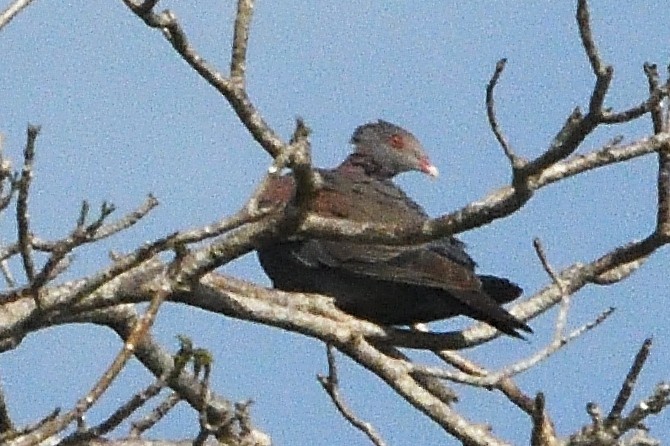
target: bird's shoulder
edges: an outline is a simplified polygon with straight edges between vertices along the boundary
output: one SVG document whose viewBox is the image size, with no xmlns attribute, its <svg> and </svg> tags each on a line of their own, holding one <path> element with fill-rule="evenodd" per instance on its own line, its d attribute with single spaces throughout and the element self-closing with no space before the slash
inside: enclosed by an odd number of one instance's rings
<svg viewBox="0 0 670 446">
<path fill-rule="evenodd" d="M 364 222 L 387 224 L 421 224 L 428 216 L 421 206 L 416 203 L 401 189 L 390 180 L 378 180 L 356 171 L 325 170 L 320 172 L 323 182 L 315 200 L 317 209 L 320 214 Z"/>
</svg>

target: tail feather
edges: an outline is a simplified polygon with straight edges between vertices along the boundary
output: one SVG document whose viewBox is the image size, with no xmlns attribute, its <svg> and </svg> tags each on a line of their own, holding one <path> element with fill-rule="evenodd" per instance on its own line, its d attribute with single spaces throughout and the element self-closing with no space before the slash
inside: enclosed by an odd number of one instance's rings
<svg viewBox="0 0 670 446">
<path fill-rule="evenodd" d="M 485 293 L 472 291 L 471 292 L 466 292 L 450 293 L 455 297 L 463 304 L 465 315 L 484 322 L 504 333 L 514 337 L 524 339 L 522 335 L 516 331 L 519 330 L 529 333 L 533 333 L 533 330 L 526 324 L 511 314 Z"/>
</svg>

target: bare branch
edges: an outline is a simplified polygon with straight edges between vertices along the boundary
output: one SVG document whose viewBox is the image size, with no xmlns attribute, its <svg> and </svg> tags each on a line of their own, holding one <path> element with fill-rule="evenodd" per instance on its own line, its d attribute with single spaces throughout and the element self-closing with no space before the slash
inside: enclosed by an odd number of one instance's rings
<svg viewBox="0 0 670 446">
<path fill-rule="evenodd" d="M 631 262 L 622 264 L 609 270 L 606 272 L 595 277 L 591 282 L 595 285 L 605 286 L 620 282 L 628 277 L 640 268 L 647 261 L 648 257 L 642 257 Z"/>
<path fill-rule="evenodd" d="M 646 436 L 639 439 L 644 441 L 638 444 L 631 440 L 639 434 L 639 430 L 643 427 L 642 422 L 651 415 L 657 414 L 670 405 L 670 383 L 660 383 L 649 397 L 639 403 L 628 416 L 623 418 L 603 419 L 600 407 L 592 402 L 587 404 L 587 412 L 591 418 L 591 424 L 582 428 L 580 432 L 571 435 L 567 444 L 575 446 L 594 443 L 602 439 L 607 439 L 609 443 L 639 445 L 647 445 L 651 439 Z M 625 442 L 620 440 L 628 433 L 632 433 Z"/>
<path fill-rule="evenodd" d="M 11 162 L 5 158 L 3 153 L 4 147 L 4 137 L 0 132 L 0 211 L 2 211 L 8 207 L 14 194 L 17 190 L 18 182 L 15 177 L 15 175 L 12 171 Z M 5 194 L 5 182 L 9 186 L 9 190 Z"/>
<path fill-rule="evenodd" d="M 525 169 L 531 174 L 538 174 L 549 167 L 553 164 L 565 158 L 573 153 L 581 143 L 589 132 L 593 130 L 597 124 L 590 121 L 587 123 L 579 108 L 575 108 L 566 120 L 563 126 L 558 132 L 551 143 L 548 149 L 536 159 L 529 162 Z"/>
<path fill-rule="evenodd" d="M 32 255 L 32 235 L 30 231 L 30 227 L 28 209 L 28 202 L 29 190 L 33 174 L 33 167 L 35 151 L 35 142 L 40 130 L 39 126 L 29 125 L 27 132 L 27 141 L 24 152 L 24 162 L 21 175 L 18 184 L 17 214 L 18 243 L 24 268 L 28 282 L 34 281 L 35 271 L 34 261 Z"/>
<path fill-rule="evenodd" d="M 652 338 L 647 338 L 639 350 L 621 388 L 613 406 L 608 415 L 605 423 L 609 425 L 620 419 L 622 413 L 625 406 L 629 400 L 638 377 L 649 355 L 652 344 Z"/>
<path fill-rule="evenodd" d="M 180 232 L 175 239 L 175 243 L 182 244 L 187 244 L 199 242 L 209 238 L 213 238 L 232 230 L 236 229 L 245 224 L 257 222 L 271 213 L 271 209 L 263 210 L 256 212 L 250 212 L 247 206 L 231 216 L 211 224 L 198 228 Z M 260 187 L 257 193 L 262 192 Z"/>
<path fill-rule="evenodd" d="M 170 376 L 175 377 L 179 375 L 186 363 L 180 365 L 175 359 L 175 367 L 166 374 L 156 379 L 156 381 L 140 392 L 136 394 L 125 403 L 118 408 L 105 420 L 97 426 L 70 435 L 61 442 L 61 446 L 80 444 L 85 441 L 87 441 L 97 438 L 110 432 L 131 416 L 134 412 L 145 404 L 152 398 L 158 395 L 161 390 L 166 387 L 166 381 Z M 131 437 L 139 435 L 133 435 L 138 424 L 143 425 L 149 424 L 151 427 L 168 412 L 181 398 L 177 393 L 173 393 L 165 400 L 173 403 L 167 408 L 165 408 L 165 401 L 152 411 L 152 413 L 145 418 L 144 423 L 140 422 L 132 423 Z M 175 357 L 179 357 L 180 352 Z M 176 397 L 176 401 L 172 402 Z"/>
<path fill-rule="evenodd" d="M 33 0 L 16 0 L 8 6 L 4 11 L 0 12 L 0 30 L 12 20 L 17 15 L 25 8 L 32 3 Z"/>
<path fill-rule="evenodd" d="M 0 271 L 1 271 L 6 283 L 9 288 L 13 288 L 17 285 L 10 270 L 8 266 L 8 263 L 6 259 L 2 259 L 1 261 L 0 259 Z"/>
<path fill-rule="evenodd" d="M 109 367 L 91 390 L 83 398 L 79 400 L 71 411 L 57 418 L 13 443 L 13 446 L 28 446 L 39 443 L 64 429 L 73 421 L 79 419 L 101 397 L 121 371 L 135 351 L 136 347 L 142 340 L 153 323 L 159 308 L 170 290 L 156 288 L 154 296 L 146 312 L 135 325 L 130 335 L 124 344 L 122 349 Z"/>
<path fill-rule="evenodd" d="M 600 315 L 593 321 L 571 332 L 566 336 L 554 340 L 546 347 L 540 350 L 529 357 L 504 368 L 497 372 L 490 372 L 483 376 L 474 376 L 463 372 L 446 370 L 439 367 L 433 367 L 415 364 L 411 364 L 412 373 L 417 373 L 446 379 L 460 383 L 480 387 L 496 387 L 498 383 L 501 379 L 517 375 L 529 369 L 537 364 L 541 361 L 546 359 L 569 342 L 580 336 L 587 331 L 592 329 L 606 320 L 612 313 L 614 309 L 610 309 Z"/>
<path fill-rule="evenodd" d="M 298 190 L 293 201 L 270 215 L 256 210 L 256 193 L 239 213 L 204 228 L 173 234 L 137 250 L 97 274 L 78 281 L 46 287 L 67 264 L 67 254 L 80 245 L 129 227 L 149 210 L 114 227 L 103 223 L 110 210 L 104 206 L 100 218 L 86 226 L 88 205 L 82 206 L 75 230 L 66 238 L 50 245 L 32 236 L 27 203 L 33 159 L 27 148 L 21 181 L 10 182 L 12 189 L 6 197 L 9 204 L 16 183 L 18 243 L 0 251 L 0 261 L 20 254 L 30 286 L 4 294 L 7 313 L 0 324 L 0 344 L 5 349 L 17 345 L 25 334 L 46 326 L 82 320 L 112 327 L 125 340 L 124 350 L 99 382 L 74 409 L 61 417 L 55 417 L 26 437 L 37 440 L 79 419 L 106 390 L 132 353 L 180 394 L 171 395 L 151 416 L 151 424 L 183 396 L 200 414 L 201 432 L 195 443 L 204 443 L 212 434 L 221 442 L 252 433 L 246 403 L 234 405 L 217 398 L 209 386 L 209 366 L 204 367 L 204 379 L 198 380 L 199 372 L 186 376 L 167 373 L 170 364 L 179 369 L 179 358 L 155 362 L 162 353 L 147 331 L 162 300 L 168 299 L 245 320 L 255 321 L 301 333 L 330 343 L 379 376 L 401 396 L 467 445 L 505 444 L 488 431 L 466 420 L 451 408 L 446 386 L 434 386 L 437 376 L 472 385 L 496 387 L 534 419 L 532 442 L 535 445 L 555 445 L 556 436 L 541 393 L 533 400 L 522 392 L 510 377 L 527 369 L 601 322 L 612 312 L 606 312 L 595 321 L 565 335 L 569 296 L 587 284 L 615 283 L 635 271 L 651 253 L 670 241 L 670 134 L 664 133 L 660 105 L 669 88 L 660 86 L 655 68 L 646 68 L 651 91 L 647 100 L 635 107 L 616 113 L 603 108 L 613 73 L 611 66 L 604 64 L 593 41 L 587 1 L 579 0 L 577 18 L 581 39 L 596 79 L 586 115 L 575 109 L 542 156 L 528 162 L 515 155 L 496 118 L 493 93 L 505 65 L 500 61 L 487 87 L 487 110 L 492 130 L 515 170 L 512 184 L 456 212 L 425 223 L 421 227 L 382 227 L 349 223 L 307 214 L 320 177 L 311 169 L 308 129 L 300 120 L 287 146 L 264 121 L 245 91 L 248 38 L 254 3 L 252 0 L 238 0 L 228 78 L 211 66 L 192 47 L 175 14 L 169 11 L 154 13 L 158 0 L 124 0 L 124 3 L 149 26 L 158 29 L 180 55 L 227 99 L 240 119 L 254 137 L 275 159 L 274 168 L 292 167 Z M 552 269 L 539 242 L 535 247 L 552 283 L 512 312 L 526 320 L 561 302 L 553 343 L 530 357 L 494 373 L 452 352 L 439 355 L 457 368 L 456 372 L 413 364 L 409 358 L 388 343 L 412 348 L 463 349 L 486 341 L 494 335 L 476 328 L 462 333 L 423 333 L 388 328 L 355 319 L 332 306 L 332 299 L 299 293 L 283 293 L 237 282 L 210 272 L 271 239 L 293 234 L 390 244 L 432 240 L 483 225 L 521 209 L 537 189 L 579 173 L 652 152 L 659 152 L 657 229 L 643 241 L 619 247 L 586 265 L 576 264 L 558 273 Z M 621 148 L 618 141 L 587 155 L 568 158 L 598 125 L 625 122 L 650 113 L 657 133 L 650 139 Z M 624 419 L 621 414 L 639 371 L 634 365 L 610 413 L 622 426 L 635 426 L 648 415 L 668 405 L 668 385 L 662 385 Z M 328 348 L 330 374 L 321 381 L 343 414 L 346 412 L 337 388 L 337 372 L 331 346 Z M 139 407 L 137 401 L 127 404 L 96 428 L 87 432 L 106 433 Z M 132 308 L 121 304 L 151 301 L 150 311 L 138 321 Z M 33 250 L 52 253 L 40 272 L 33 262 Z M 174 261 L 166 265 L 156 255 L 169 250 L 175 251 Z M 39 290 L 43 312 L 34 312 L 35 304 L 27 300 Z M 604 425 L 596 406 L 590 407 L 594 425 Z M 350 416 L 375 444 L 384 444 L 364 429 L 366 424 Z M 186 246 L 216 236 L 222 236 L 205 247 Z M 230 429 L 237 422 L 239 433 Z"/>
<path fill-rule="evenodd" d="M 658 70 L 656 64 L 645 63 L 643 67 L 648 83 L 649 92 L 652 96 L 656 93 L 656 101 L 649 105 L 652 120 L 654 135 L 663 132 L 663 116 L 661 102 L 662 96 L 658 93 L 661 91 L 659 86 L 660 84 Z"/>
<path fill-rule="evenodd" d="M 506 217 L 522 207 L 532 197 L 511 186 L 507 186 L 492 192 L 485 197 L 471 203 L 458 211 L 427 221 L 420 227 L 415 226 L 362 224 L 340 219 L 322 217 L 317 215 L 308 215 L 296 233 L 303 236 L 371 243 L 396 244 L 416 243 L 422 241 L 428 241 L 455 234 L 485 225 L 499 218 Z M 553 164 L 537 175 L 528 178 L 528 186 L 532 191 L 562 179 L 590 170 L 658 151 L 663 144 L 670 143 L 670 133 L 662 133 L 622 147 L 606 147 L 602 150 Z"/>
<path fill-rule="evenodd" d="M 561 293 L 561 302 L 559 311 L 556 322 L 554 339 L 555 345 L 560 345 L 567 322 L 567 318 L 570 304 L 570 296 L 566 291 L 565 287 L 552 267 L 549 263 L 544 249 L 539 238 L 534 238 L 533 243 L 534 247 L 543 267 Z"/>
<path fill-rule="evenodd" d="M 311 163 L 310 145 L 308 140 L 309 130 L 301 119 L 297 119 L 296 128 L 289 147 L 279 156 L 275 160 L 273 166 L 277 171 L 286 165 L 293 169 L 296 182 L 295 207 L 296 212 L 290 212 L 294 207 L 286 207 L 287 211 L 255 223 L 249 223 L 206 247 L 187 255 L 183 260 L 179 282 L 186 284 L 221 266 L 255 248 L 264 240 L 274 236 L 293 233 L 305 219 L 312 199 L 318 186 L 318 176 L 312 168 Z"/>
<path fill-rule="evenodd" d="M 141 1 L 140 5 L 135 6 L 131 0 L 124 0 L 125 4 L 138 14 L 145 14 L 151 11 L 159 2 L 159 0 L 145 0 Z"/>
<path fill-rule="evenodd" d="M 373 425 L 358 418 L 345 403 L 339 391 L 339 382 L 333 348 L 331 345 L 327 344 L 326 349 L 329 372 L 327 376 L 318 375 L 317 379 L 328 394 L 338 410 L 345 419 L 357 429 L 364 433 L 371 441 L 375 446 L 384 446 L 386 444 L 376 430 Z"/>
<path fill-rule="evenodd" d="M 641 156 L 658 151 L 668 141 L 670 141 L 670 134 L 655 135 L 647 138 L 642 138 L 634 142 L 620 147 L 617 140 L 608 144 L 601 149 L 582 155 L 577 155 L 555 164 L 541 172 L 536 179 L 536 187 L 539 188 L 554 182 L 580 174 L 580 173 L 609 165 L 623 162 Z"/>
<path fill-rule="evenodd" d="M 100 215 L 98 219 L 89 225 L 85 227 L 85 218 L 89 207 L 85 201 L 81 209 L 80 215 L 75 228 L 70 235 L 70 236 L 60 241 L 53 247 L 51 255 L 40 271 L 31 283 L 32 291 L 36 294 L 40 288 L 64 271 L 69 262 L 66 256 L 76 248 L 86 243 L 90 243 L 102 226 L 104 221 L 114 210 L 114 206 L 103 202 Z M 118 230 L 121 230 L 137 221 L 142 217 L 132 218 L 130 223 L 123 223 Z M 144 216 L 155 204 L 151 202 L 149 207 L 145 206 L 147 209 L 140 215 Z M 124 220 L 130 220 L 128 217 Z"/>
<path fill-rule="evenodd" d="M 123 349 L 117 356 L 109 368 L 103 375 L 94 388 L 88 393 L 86 397 L 78 402 L 73 412 L 80 416 L 88 410 L 92 405 L 106 390 L 123 368 L 134 352 L 138 344 L 142 342 L 142 339 L 147 333 L 154 321 L 159 309 L 169 292 L 167 289 L 156 289 L 154 297 L 145 313 L 136 324 L 129 336 L 125 341 Z"/>
<path fill-rule="evenodd" d="M 136 347 L 135 356 L 155 377 L 159 378 L 167 376 L 167 384 L 190 405 L 199 412 L 205 405 L 210 420 L 227 419 L 229 420 L 233 411 L 232 405 L 229 401 L 210 392 L 206 403 L 202 397 L 202 382 L 195 376 L 187 372 L 178 362 L 179 356 L 175 357 L 167 352 L 152 338 L 151 334 L 147 333 L 140 344 Z M 108 326 L 114 330 L 125 341 L 133 332 L 133 328 L 137 322 L 134 310 L 130 308 L 116 308 L 112 311 L 98 312 L 88 315 L 87 320 Z M 181 369 L 181 373 L 175 373 Z"/>
<path fill-rule="evenodd" d="M 88 242 L 104 239 L 131 227 L 147 215 L 148 213 L 159 205 L 158 200 L 151 193 L 139 207 L 115 222 L 108 224 L 102 224 L 108 214 L 104 211 L 105 207 L 102 208 L 100 218 L 86 229 L 88 236 L 86 240 Z"/>
<path fill-rule="evenodd" d="M 576 19 L 578 24 L 581 40 L 594 73 L 597 75 L 601 73 L 605 70 L 605 66 L 600 57 L 591 32 L 590 23 L 590 15 L 588 7 L 588 2 L 585 0 L 579 0 L 578 2 Z"/>
<path fill-rule="evenodd" d="M 533 426 L 531 437 L 531 446 L 555 446 L 559 444 L 553 423 L 550 418 L 546 409 L 544 394 L 541 392 L 537 394 L 534 403 Z"/>
<path fill-rule="evenodd" d="M 238 85 L 239 79 L 231 79 L 227 78 L 206 61 L 190 44 L 174 13 L 168 10 L 156 15 L 147 6 L 154 6 L 154 2 L 146 2 L 141 6 L 136 5 L 132 0 L 124 0 L 124 3 L 150 27 L 160 29 L 173 47 L 187 63 L 226 98 L 241 121 L 260 145 L 274 158 L 284 151 L 286 146 L 264 120 L 249 98 L 244 88 Z M 248 27 L 251 16 L 252 9 L 245 6 L 253 3 L 240 1 L 236 23 L 243 27 Z M 244 74 L 243 64 L 244 60 L 240 58 L 246 54 L 244 48 L 238 47 L 231 57 L 231 65 L 235 63 L 236 75 Z M 246 47 L 245 34 L 241 32 L 235 38 L 238 45 L 243 39 Z M 249 16 L 239 17 L 246 14 Z"/>
<path fill-rule="evenodd" d="M 486 88 L 486 101 L 487 115 L 490 126 L 495 136 L 502 148 L 510 163 L 515 171 L 523 167 L 524 161 L 516 156 L 503 133 L 497 120 L 495 109 L 495 103 L 493 93 L 508 60 L 503 58 L 497 62 L 494 73 Z"/>
<path fill-rule="evenodd" d="M 110 266 L 97 273 L 90 276 L 84 280 L 71 284 L 66 289 L 68 300 L 64 300 L 58 303 L 61 306 L 65 306 L 82 299 L 113 279 L 137 266 L 150 258 L 163 251 L 172 247 L 175 234 L 172 234 L 165 238 L 159 239 L 154 242 L 138 248 L 135 252 L 118 259 Z M 0 299 L 6 302 L 16 301 L 28 295 L 32 295 L 31 288 L 24 288 L 0 295 Z M 45 303 L 49 301 L 48 296 L 44 300 Z"/>
<path fill-rule="evenodd" d="M 611 308 L 602 313 L 594 320 L 572 331 L 566 335 L 560 337 L 556 337 L 548 346 L 535 353 L 528 358 L 505 368 L 497 374 L 501 376 L 513 376 L 529 369 L 543 360 L 547 358 L 571 341 L 604 322 L 615 310 Z"/>
<path fill-rule="evenodd" d="M 636 261 L 647 257 L 657 249 L 667 243 L 666 239 L 656 233 L 653 233 L 646 238 L 640 241 L 626 244 L 611 251 L 587 264 L 577 263 L 563 270 L 558 276 L 565 287 L 565 292 L 569 294 L 574 293 L 589 283 L 599 283 L 600 278 L 605 274 Z M 553 283 L 535 294 L 531 299 L 517 304 L 511 309 L 511 313 L 523 320 L 528 320 L 545 311 L 560 301 L 562 297 L 561 290 Z M 485 324 L 478 324 L 465 330 L 462 334 L 469 339 L 489 339 L 496 334 L 494 330 Z"/>
<path fill-rule="evenodd" d="M 654 124 L 655 133 L 660 133 L 663 131 L 659 121 L 656 118 L 659 114 L 663 98 L 668 96 L 668 91 L 667 87 L 661 88 L 658 82 L 658 73 L 655 65 L 649 64 L 644 64 L 644 70 L 648 80 L 649 88 L 649 97 L 639 105 L 623 111 L 615 113 L 610 110 L 603 110 L 601 118 L 602 122 L 611 124 L 628 122 L 640 117 L 645 114 L 650 113 Z"/>
<path fill-rule="evenodd" d="M 42 240 L 33 235 L 32 240 L 32 248 L 36 251 L 52 253 L 63 250 L 64 246 L 72 245 L 76 248 L 80 245 L 93 243 L 104 238 L 111 236 L 134 225 L 150 212 L 154 208 L 159 204 L 154 197 L 150 195 L 139 207 L 117 221 L 107 224 L 101 224 L 105 219 L 101 216 L 87 228 L 79 228 L 79 222 L 81 219 L 81 211 L 75 228 L 68 237 L 53 241 Z M 19 253 L 20 249 L 18 243 L 0 249 L 0 260 L 5 260 Z M 110 212 L 108 206 L 106 212 Z"/>
<path fill-rule="evenodd" d="M 249 33 L 249 28 L 253 12 L 254 0 L 238 0 L 237 12 L 235 21 L 233 42 L 232 46 L 231 65 L 230 73 L 231 81 L 239 88 L 245 88 L 246 55 Z"/>
<path fill-rule="evenodd" d="M 514 404 L 530 416 L 533 416 L 535 412 L 535 400 L 524 393 L 509 376 L 504 376 L 492 386 L 499 390 Z M 434 352 L 437 356 L 448 364 L 467 374 L 478 377 L 489 376 L 492 372 L 475 363 L 474 361 L 468 359 L 453 351 L 448 351 L 444 351 Z M 412 376 L 418 376 L 422 376 L 417 374 Z"/>
<path fill-rule="evenodd" d="M 628 416 L 622 419 L 620 425 L 623 432 L 637 428 L 644 419 L 653 414 L 658 414 L 664 409 L 670 405 L 670 383 L 666 382 L 662 382 L 657 385 L 653 393 L 649 397 L 637 404 Z"/>
<path fill-rule="evenodd" d="M 4 435 L 0 434 L 0 440 L 4 444 L 9 441 L 22 436 L 30 433 L 39 429 L 43 426 L 52 421 L 60 414 L 60 408 L 56 408 L 44 418 L 23 428 L 19 429 L 15 431 L 9 431 Z"/>
<path fill-rule="evenodd" d="M 532 417 L 536 412 L 535 400 L 521 390 L 511 377 L 504 377 L 499 380 L 495 387 L 501 391 L 510 401 L 526 413 Z"/>
<path fill-rule="evenodd" d="M 670 142 L 666 142 L 661 147 L 658 153 L 657 195 L 657 232 L 670 240 Z"/>
<path fill-rule="evenodd" d="M 143 432 L 147 431 L 167 415 L 176 405 L 176 404 L 182 400 L 181 396 L 178 393 L 174 392 L 169 395 L 147 415 L 138 421 L 132 423 L 130 434 L 131 437 L 140 437 Z"/>
<path fill-rule="evenodd" d="M 358 338 L 345 343 L 334 344 L 337 348 L 380 377 L 402 397 L 415 407 L 440 425 L 445 431 L 454 436 L 466 444 L 475 445 L 501 446 L 508 444 L 493 436 L 488 430 L 470 422 L 415 382 L 411 375 L 412 370 L 411 363 L 394 359 L 382 354 L 364 339 Z"/>
<path fill-rule="evenodd" d="M 590 23 L 590 17 L 587 0 L 579 0 L 577 10 L 576 16 L 581 39 L 585 50 L 593 71 L 596 76 L 596 84 L 590 100 L 589 111 L 589 115 L 600 117 L 602 115 L 604 99 L 612 79 L 613 73 L 613 68 L 603 62 L 598 52 L 592 33 Z"/>
</svg>

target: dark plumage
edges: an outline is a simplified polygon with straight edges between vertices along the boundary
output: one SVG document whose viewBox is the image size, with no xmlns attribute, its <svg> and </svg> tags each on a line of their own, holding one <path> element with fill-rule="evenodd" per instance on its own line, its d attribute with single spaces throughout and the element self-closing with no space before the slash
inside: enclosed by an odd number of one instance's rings
<svg viewBox="0 0 670 446">
<path fill-rule="evenodd" d="M 277 288 L 287 291 L 312 292 L 332 296 L 337 306 L 348 313 L 380 324 L 401 325 L 438 320 L 462 314 L 486 322 L 508 335 L 520 337 L 516 330 L 533 331 L 499 305 L 518 297 L 523 290 L 506 279 L 484 275 L 478 276 L 474 271 L 476 264 L 464 250 L 464 244 L 452 237 L 431 242 L 407 246 L 373 245 L 316 239 L 284 241 L 259 248 L 258 255 L 262 266 Z M 428 218 L 425 211 L 392 182 L 391 178 L 404 171 L 415 170 L 436 176 L 438 171 L 430 162 L 419 142 L 412 134 L 397 126 L 381 120 L 356 128 L 351 140 L 355 150 L 335 170 L 318 170 L 324 182 L 313 201 L 311 210 L 323 216 L 342 218 L 358 222 L 420 224 Z M 287 202 L 291 199 L 295 187 L 291 175 L 273 179 L 259 202 L 261 206 Z"/>
</svg>

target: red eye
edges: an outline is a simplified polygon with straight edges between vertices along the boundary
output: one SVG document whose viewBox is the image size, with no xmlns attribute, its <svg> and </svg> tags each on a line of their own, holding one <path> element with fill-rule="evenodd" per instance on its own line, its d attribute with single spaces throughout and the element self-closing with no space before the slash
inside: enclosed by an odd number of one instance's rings
<svg viewBox="0 0 670 446">
<path fill-rule="evenodd" d="M 404 140 L 402 136 L 398 134 L 394 134 L 389 138 L 389 142 L 392 147 L 396 149 L 402 149 L 405 147 Z"/>
</svg>

